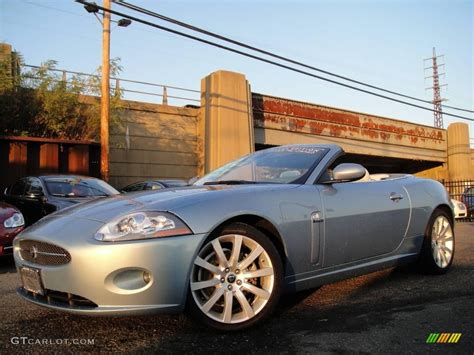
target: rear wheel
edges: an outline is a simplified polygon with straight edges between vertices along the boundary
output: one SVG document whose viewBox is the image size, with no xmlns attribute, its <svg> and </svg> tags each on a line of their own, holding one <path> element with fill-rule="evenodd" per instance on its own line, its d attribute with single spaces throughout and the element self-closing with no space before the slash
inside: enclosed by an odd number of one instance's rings
<svg viewBox="0 0 474 355">
<path fill-rule="evenodd" d="M 188 307 L 192 315 L 199 320 L 212 327 L 222 330 L 236 330 L 246 328 L 262 320 L 270 315 L 278 302 L 281 292 L 283 269 L 280 255 L 271 241 L 260 231 L 248 225 L 240 223 L 234 223 L 213 236 L 205 242 L 194 261 L 190 281 L 190 290 L 188 300 Z"/>
<path fill-rule="evenodd" d="M 445 273 L 450 268 L 454 258 L 455 242 L 454 230 L 451 219 L 445 211 L 441 210 L 436 210 L 433 214 L 431 218 L 426 231 L 421 253 L 419 263 L 422 269 L 428 273 L 437 274 Z"/>
</svg>

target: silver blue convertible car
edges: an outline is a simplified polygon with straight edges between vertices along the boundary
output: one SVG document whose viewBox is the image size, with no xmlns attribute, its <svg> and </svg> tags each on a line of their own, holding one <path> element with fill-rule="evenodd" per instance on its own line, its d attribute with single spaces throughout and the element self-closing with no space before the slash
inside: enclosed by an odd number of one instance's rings
<svg viewBox="0 0 474 355">
<path fill-rule="evenodd" d="M 400 174 L 384 174 L 370 175 L 362 165 L 346 163 L 343 150 L 337 145 L 291 145 L 267 149 L 245 156 L 214 171 L 197 181 L 194 186 L 128 194 L 90 202 L 47 216 L 20 234 L 14 241 L 14 258 L 23 285 L 18 289 L 19 295 L 30 302 L 57 310 L 89 315 L 124 315 L 185 310 L 209 326 L 225 330 L 241 329 L 262 321 L 272 313 L 282 293 L 317 287 L 326 283 L 412 262 L 428 273 L 440 274 L 447 271 L 453 262 L 454 248 L 453 209 L 446 190 L 439 182 Z"/>
</svg>

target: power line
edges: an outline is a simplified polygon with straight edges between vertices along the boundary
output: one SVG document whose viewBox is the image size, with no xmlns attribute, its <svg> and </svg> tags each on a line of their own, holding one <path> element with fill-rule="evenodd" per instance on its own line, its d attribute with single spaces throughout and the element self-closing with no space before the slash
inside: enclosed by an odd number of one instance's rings
<svg viewBox="0 0 474 355">
<path fill-rule="evenodd" d="M 154 83 L 134 80 L 117 77 L 111 77 L 110 80 L 118 80 L 122 82 L 127 82 L 145 85 L 173 89 L 190 92 L 197 93 L 201 92 L 198 90 L 189 89 L 175 86 Z M 83 76 L 94 77 L 98 78 L 101 76 L 98 74 L 92 74 L 81 72 L 68 70 L 51 68 L 47 68 L 48 71 L 58 72 L 62 73 L 66 72 L 67 73 Z M 23 64 L 22 66 L 31 68 L 36 69 L 40 69 L 43 67 L 34 65 Z"/>
<path fill-rule="evenodd" d="M 121 0 L 118 1 L 112 0 L 116 4 L 141 13 L 147 15 L 160 19 L 191 30 L 197 32 L 216 38 L 220 40 L 240 46 L 269 56 L 303 67 L 310 69 L 335 77 L 364 86 L 381 91 L 402 97 L 430 104 L 432 103 L 431 101 L 422 99 L 394 91 L 370 84 L 344 76 L 316 67 L 273 53 L 268 51 L 230 38 L 192 25 L 157 13 L 152 11 L 126 2 Z M 474 111 L 449 105 L 442 105 L 443 107 L 473 113 Z"/>
<path fill-rule="evenodd" d="M 121 17 L 127 18 L 133 21 L 140 23 L 171 33 L 206 44 L 235 53 L 263 62 L 295 72 L 331 83 L 358 91 L 375 96 L 403 104 L 414 107 L 433 112 L 436 112 L 433 109 L 422 106 L 380 94 L 343 83 L 308 72 L 264 58 L 229 47 L 216 43 L 188 34 L 169 28 L 114 10 L 105 8 L 95 4 L 82 0 L 76 0 L 76 2 L 86 5 L 94 6 L 99 9 Z M 448 113 L 445 113 L 445 115 L 470 121 L 474 121 L 474 119 L 472 119 L 457 115 Z"/>
</svg>

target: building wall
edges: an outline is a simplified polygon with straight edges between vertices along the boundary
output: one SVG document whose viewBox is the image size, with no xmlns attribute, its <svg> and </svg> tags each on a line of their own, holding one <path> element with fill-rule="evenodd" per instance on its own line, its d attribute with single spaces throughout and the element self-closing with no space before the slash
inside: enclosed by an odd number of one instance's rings
<svg viewBox="0 0 474 355">
<path fill-rule="evenodd" d="M 130 101 L 124 101 L 124 108 L 121 126 L 111 127 L 110 142 L 110 183 L 114 186 L 120 188 L 137 181 L 148 179 L 168 179 L 172 178 L 189 179 L 197 174 L 198 159 L 197 150 L 197 125 L 200 108 L 192 108 L 168 106 Z"/>
<path fill-rule="evenodd" d="M 474 149 L 471 149 L 471 172 L 474 172 Z"/>
<path fill-rule="evenodd" d="M 448 181 L 449 179 L 449 175 L 446 163 L 441 166 L 429 169 L 419 172 L 415 174 L 416 176 L 426 178 L 433 179 L 439 181 Z"/>
</svg>

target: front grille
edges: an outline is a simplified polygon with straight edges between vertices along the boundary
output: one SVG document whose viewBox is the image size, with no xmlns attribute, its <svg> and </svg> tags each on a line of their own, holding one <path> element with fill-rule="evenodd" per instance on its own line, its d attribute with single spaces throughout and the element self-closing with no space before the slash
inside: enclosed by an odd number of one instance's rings
<svg viewBox="0 0 474 355">
<path fill-rule="evenodd" d="M 35 294 L 22 288 L 18 290 L 27 297 L 40 302 L 51 305 L 56 306 L 89 309 L 96 308 L 99 306 L 97 304 L 86 298 L 74 294 L 45 289 L 45 295 Z"/>
<path fill-rule="evenodd" d="M 68 264 L 71 260 L 71 256 L 68 251 L 56 245 L 40 241 L 28 240 L 21 240 L 19 244 L 19 249 L 20 255 L 22 259 L 35 264 L 53 266 Z"/>
</svg>

